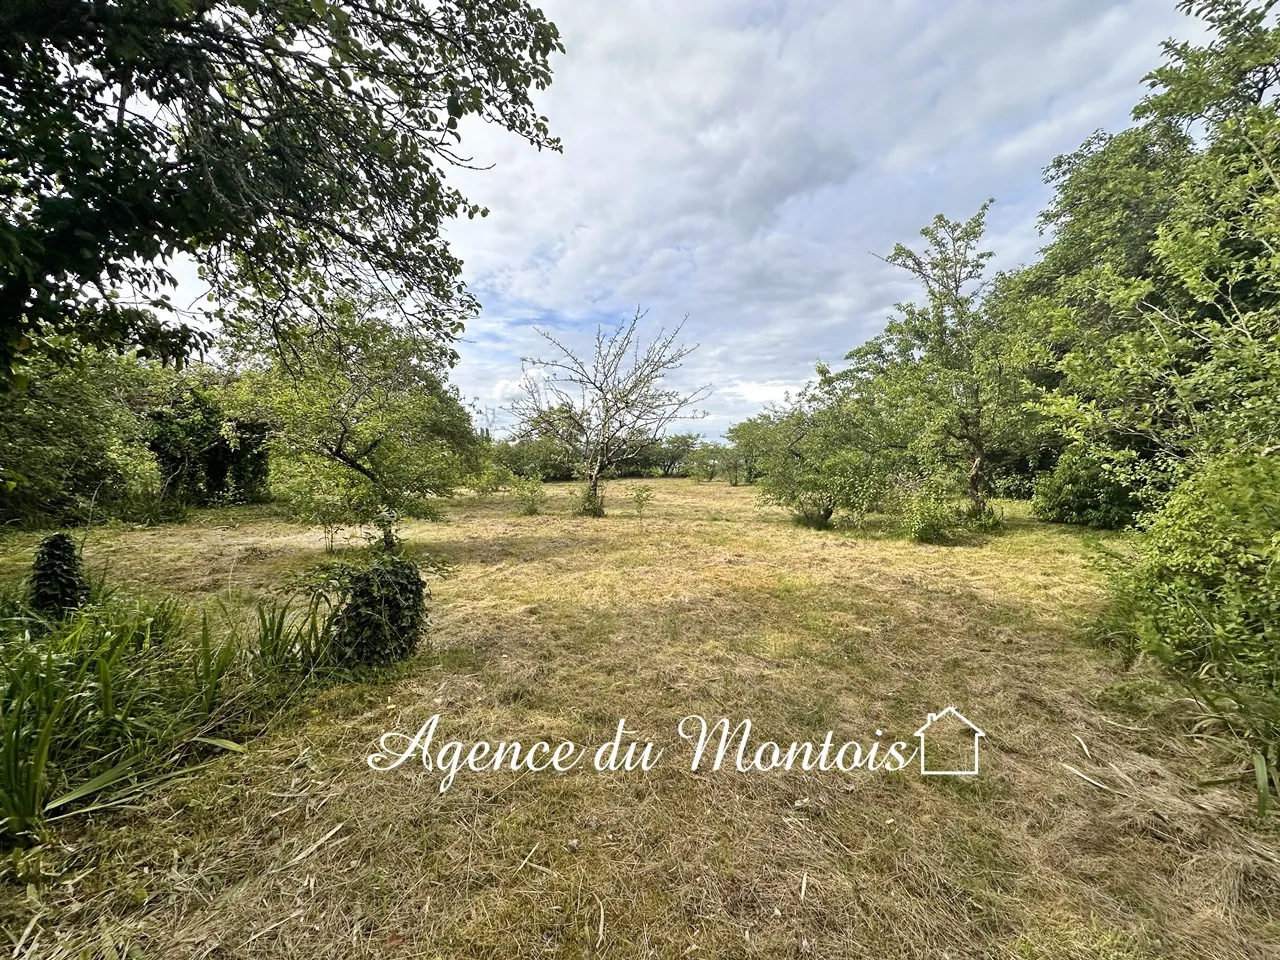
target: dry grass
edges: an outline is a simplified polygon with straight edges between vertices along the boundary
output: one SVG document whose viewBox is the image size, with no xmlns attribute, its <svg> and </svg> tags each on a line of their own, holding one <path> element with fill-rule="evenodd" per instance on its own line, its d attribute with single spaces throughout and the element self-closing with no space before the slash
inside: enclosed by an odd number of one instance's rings
<svg viewBox="0 0 1280 960">
<path fill-rule="evenodd" d="M 978 546 L 939 548 L 795 527 L 740 487 L 660 482 L 643 518 L 633 516 L 624 483 L 610 488 L 611 517 L 590 522 L 568 517 L 569 490 L 555 488 L 548 516 L 521 517 L 505 498 L 458 503 L 448 524 L 412 526 L 410 543 L 453 560 L 457 574 L 435 586 L 434 651 L 422 655 L 402 682 L 332 688 L 250 749 L 176 785 L 144 810 L 95 823 L 8 873 L 60 872 L 60 883 L 6 890 L 3 920 L 22 957 L 75 956 L 77 948 L 185 958 L 784 957 L 1022 958 L 1028 960 L 1275 957 L 1280 949 L 1280 842 L 1250 821 L 1246 792 L 1195 786 L 1208 761 L 1165 717 L 1161 735 L 1121 706 L 1113 660 L 1082 639 L 1101 597 L 1081 532 L 1014 519 L 1005 534 Z M 763 738 L 817 740 L 830 728 L 853 739 L 908 739 L 927 713 L 954 702 L 987 731 L 979 778 L 924 778 L 915 773 L 691 773 L 674 727 L 688 713 L 753 719 Z M 246 600 L 322 554 L 320 536 L 248 511 L 205 514 L 197 524 L 147 531 L 107 531 L 90 539 L 88 557 L 149 588 Z M 669 745 L 669 756 L 649 773 L 461 774 L 445 795 L 421 766 L 376 775 L 364 763 L 383 730 L 413 730 L 437 711 L 449 738 L 604 741 L 622 716 L 643 736 Z M 35 538 L 12 536 L 4 543 L 0 577 L 17 570 Z"/>
</svg>

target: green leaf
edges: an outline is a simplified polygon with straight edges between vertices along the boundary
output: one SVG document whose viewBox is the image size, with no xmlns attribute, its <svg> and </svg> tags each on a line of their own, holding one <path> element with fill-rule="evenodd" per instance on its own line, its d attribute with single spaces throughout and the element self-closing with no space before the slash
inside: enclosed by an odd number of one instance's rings
<svg viewBox="0 0 1280 960">
<path fill-rule="evenodd" d="M 1269 782 L 1266 758 L 1260 752 L 1253 755 L 1253 761 L 1257 793 L 1257 812 L 1259 818 L 1265 817 L 1269 799 Z"/>
</svg>

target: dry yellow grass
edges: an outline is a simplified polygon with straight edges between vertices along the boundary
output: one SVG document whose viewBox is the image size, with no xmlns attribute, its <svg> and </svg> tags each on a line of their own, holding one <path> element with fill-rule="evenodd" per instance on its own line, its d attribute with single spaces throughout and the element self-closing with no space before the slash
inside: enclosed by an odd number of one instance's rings
<svg viewBox="0 0 1280 960">
<path fill-rule="evenodd" d="M 548 515 L 522 518 L 507 498 L 460 501 L 445 524 L 411 526 L 409 543 L 456 563 L 455 576 L 434 585 L 433 643 L 400 682 L 332 687 L 249 748 L 175 785 L 144 809 L 88 825 L 45 856 L 70 882 L 6 891 L 5 924 L 28 957 L 74 956 L 79 948 L 181 958 L 838 957 L 1060 960 L 1275 957 L 1280 951 L 1280 848 L 1274 831 L 1254 826 L 1243 790 L 1195 786 L 1207 760 L 1167 717 L 1160 732 L 1100 693 L 1119 679 L 1113 659 L 1083 640 L 1102 597 L 1080 532 L 1018 519 L 983 545 L 945 548 L 794 527 L 745 488 L 661 481 L 642 519 L 632 515 L 626 482 L 609 487 L 611 517 L 590 522 L 568 516 L 569 490 L 554 488 Z M 674 727 L 685 714 L 752 719 L 762 738 L 805 741 L 833 729 L 851 739 L 909 739 L 927 712 L 954 703 L 987 731 L 979 778 L 923 778 L 917 773 L 691 772 Z M 322 555 L 319 535 L 246 511 L 206 514 L 189 526 L 94 534 L 86 555 L 142 587 L 245 600 Z M 384 730 L 413 730 L 437 712 L 450 739 L 606 741 L 619 718 L 670 753 L 649 773 L 461 774 L 446 794 L 420 765 L 378 775 L 364 763 Z M 3 544 L 0 577 L 18 571 L 34 538 L 13 535 Z"/>
</svg>

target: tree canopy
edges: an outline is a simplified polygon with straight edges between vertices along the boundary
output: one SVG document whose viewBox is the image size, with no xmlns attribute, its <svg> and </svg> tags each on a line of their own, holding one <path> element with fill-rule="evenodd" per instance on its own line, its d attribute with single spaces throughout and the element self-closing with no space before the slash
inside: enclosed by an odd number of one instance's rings
<svg viewBox="0 0 1280 960">
<path fill-rule="evenodd" d="M 485 214 L 446 182 L 446 167 L 468 161 L 460 152 L 460 123 L 470 115 L 505 127 L 538 147 L 560 148 L 529 96 L 550 83 L 549 57 L 562 49 L 555 26 L 523 0 L 274 0 L 13 0 L 0 7 L 0 210 L 0 387 L 20 383 L 27 357 L 73 355 L 81 344 L 136 345 L 155 357 L 178 358 L 207 342 L 207 333 L 187 322 L 162 323 L 179 309 L 169 300 L 174 256 L 194 258 L 218 299 L 218 318 L 257 331 L 269 346 L 327 318 L 322 302 L 332 289 L 394 291 L 404 318 L 446 340 L 477 306 L 460 281 L 460 264 L 441 235 L 441 223 L 452 216 Z"/>
</svg>

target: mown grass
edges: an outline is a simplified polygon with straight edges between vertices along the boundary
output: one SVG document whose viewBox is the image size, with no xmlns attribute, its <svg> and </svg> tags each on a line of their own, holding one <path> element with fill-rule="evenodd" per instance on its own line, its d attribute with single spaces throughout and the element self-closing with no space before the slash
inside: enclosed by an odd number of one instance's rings
<svg viewBox="0 0 1280 960">
<path fill-rule="evenodd" d="M 1011 505 L 1005 533 L 960 547 L 924 547 L 870 532 L 809 531 L 758 505 L 751 489 L 664 480 L 639 518 L 625 482 L 608 489 L 610 517 L 587 521 L 569 516 L 570 489 L 554 486 L 545 516 L 521 516 L 512 497 L 459 501 L 446 523 L 410 526 L 410 547 L 450 559 L 455 575 L 434 585 L 433 644 L 399 681 L 327 688 L 259 741 L 159 793 L 144 810 L 106 815 L 7 866 L 2 923 L 22 957 L 76 956 L 79 949 L 171 957 L 997 957 L 1024 960 L 1269 957 L 1280 951 L 1280 844 L 1272 827 L 1254 824 L 1245 786 L 1196 786 L 1212 760 L 1168 711 L 1149 717 L 1129 688 L 1158 682 L 1121 678 L 1113 655 L 1086 640 L 1104 598 L 1081 531 L 1031 522 Z M 185 526 L 94 531 L 85 556 L 138 589 L 247 603 L 324 554 L 321 537 L 256 511 L 205 512 Z M 690 772 L 674 726 L 686 714 L 751 718 L 763 737 L 791 742 L 834 730 L 854 739 L 908 739 L 929 711 L 954 703 L 988 732 L 977 779 L 891 774 Z M 448 738 L 605 741 L 619 720 L 670 751 L 649 773 L 461 774 L 446 794 L 420 765 L 377 775 L 364 762 L 384 730 L 413 730 L 436 712 Z M 13 534 L 0 544 L 0 577 L 18 575 L 36 538 Z"/>
</svg>

